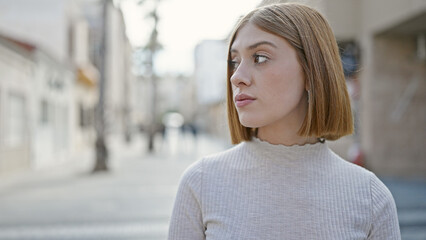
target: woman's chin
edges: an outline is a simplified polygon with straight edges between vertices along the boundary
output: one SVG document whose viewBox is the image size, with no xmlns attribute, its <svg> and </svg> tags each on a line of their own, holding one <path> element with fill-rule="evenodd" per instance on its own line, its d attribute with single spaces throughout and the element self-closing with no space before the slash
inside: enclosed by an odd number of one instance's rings
<svg viewBox="0 0 426 240">
<path fill-rule="evenodd" d="M 252 119 L 240 119 L 240 122 L 242 126 L 249 128 L 258 128 L 262 125 L 259 122 Z"/>
</svg>

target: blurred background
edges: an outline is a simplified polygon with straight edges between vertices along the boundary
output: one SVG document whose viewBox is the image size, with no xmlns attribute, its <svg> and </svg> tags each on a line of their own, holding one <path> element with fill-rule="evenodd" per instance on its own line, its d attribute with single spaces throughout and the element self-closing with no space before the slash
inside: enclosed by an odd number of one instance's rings
<svg viewBox="0 0 426 240">
<path fill-rule="evenodd" d="M 203 156 L 231 147 L 227 126 L 225 103 L 227 39 L 238 18 L 257 6 L 284 1 L 236 0 L 25 0 L 0 0 L 0 239 L 165 239 L 169 220 L 179 179 L 185 168 Z M 329 20 L 338 41 L 354 115 L 356 130 L 354 134 L 329 144 L 334 151 L 347 160 L 373 171 L 389 187 L 396 201 L 403 239 L 426 240 L 426 0 L 295 0 L 318 9 Z"/>
</svg>

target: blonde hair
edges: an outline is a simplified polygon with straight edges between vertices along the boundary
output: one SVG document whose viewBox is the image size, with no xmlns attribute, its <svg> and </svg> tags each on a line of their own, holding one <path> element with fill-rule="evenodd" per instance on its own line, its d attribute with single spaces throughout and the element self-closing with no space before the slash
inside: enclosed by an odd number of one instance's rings
<svg viewBox="0 0 426 240">
<path fill-rule="evenodd" d="M 326 19 L 317 11 L 310 7 L 294 3 L 286 3 L 270 5 L 255 9 L 243 17 L 236 26 L 230 37 L 228 52 L 228 63 L 231 60 L 230 49 L 239 30 L 248 23 L 254 24 L 264 31 L 281 37 L 288 41 L 297 53 L 299 62 L 302 67 L 308 91 L 308 110 L 302 125 L 297 134 L 303 136 L 311 136 L 328 140 L 335 140 L 353 132 L 353 122 L 349 96 L 347 90 L 341 61 L 335 37 Z M 256 133 L 257 129 L 245 127 L 239 122 L 238 114 L 234 105 L 232 89 L 230 79 L 233 73 L 232 66 L 228 64 L 227 73 L 227 104 L 228 120 L 232 143 L 236 144 L 242 141 L 249 141 Z"/>
</svg>

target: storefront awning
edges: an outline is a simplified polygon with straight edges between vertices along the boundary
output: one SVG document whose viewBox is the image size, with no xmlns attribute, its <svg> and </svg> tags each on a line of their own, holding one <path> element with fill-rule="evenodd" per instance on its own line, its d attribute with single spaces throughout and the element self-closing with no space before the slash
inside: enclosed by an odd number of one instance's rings
<svg viewBox="0 0 426 240">
<path fill-rule="evenodd" d="M 77 74 L 78 81 L 79 83 L 84 85 L 88 87 L 94 87 L 97 85 L 99 78 L 99 73 L 97 69 L 91 64 L 88 64 L 81 67 L 78 67 L 78 76 Z"/>
</svg>

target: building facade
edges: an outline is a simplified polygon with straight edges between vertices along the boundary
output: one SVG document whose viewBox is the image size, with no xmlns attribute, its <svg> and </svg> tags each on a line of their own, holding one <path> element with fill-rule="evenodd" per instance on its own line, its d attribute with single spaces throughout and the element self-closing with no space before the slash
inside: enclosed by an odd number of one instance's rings
<svg viewBox="0 0 426 240">
<path fill-rule="evenodd" d="M 194 52 L 195 58 L 194 76 L 196 88 L 196 97 L 198 104 L 198 116 L 202 119 L 201 123 L 205 124 L 200 127 L 212 134 L 230 141 L 229 134 L 227 129 L 226 106 L 226 78 L 227 40 L 206 40 L 199 43 L 196 47 Z"/>
<path fill-rule="evenodd" d="M 2 133 L 0 143 L 0 174 L 23 168 L 42 168 L 53 162 L 57 163 L 65 160 L 71 149 L 70 135 L 72 131 L 70 120 L 72 113 L 74 85 L 74 75 L 72 69 L 67 64 L 63 64 L 33 45 L 0 35 L 1 66 L 0 81 L 1 102 L 0 115 L 0 128 Z"/>
<path fill-rule="evenodd" d="M 12 42 L 11 40 L 1 36 L 0 39 L 0 175 L 10 170 L 16 170 L 30 165 L 30 143 L 29 138 L 30 132 L 30 127 L 27 121 L 29 112 L 28 110 L 31 97 L 31 88 L 35 64 L 29 57 L 28 49 Z"/>
<path fill-rule="evenodd" d="M 120 135 L 124 136 L 128 134 L 135 124 L 136 99 L 134 97 L 137 80 L 132 71 L 132 59 L 133 49 L 126 34 L 126 27 L 121 9 L 112 2 L 114 1 L 109 1 L 108 4 L 106 16 L 107 21 L 106 26 L 106 46 L 105 55 L 106 59 L 105 74 L 105 103 L 107 123 L 107 131 L 114 135 Z M 99 57 L 100 52 L 100 40 L 102 36 L 103 17 L 102 1 L 94 0 L 88 1 L 80 0 L 83 14 L 88 21 L 89 35 L 88 59 L 95 65 L 97 69 L 101 69 L 101 65 Z"/>
<path fill-rule="evenodd" d="M 23 168 L 44 168 L 65 160 L 78 159 L 81 154 L 92 151 L 95 145 L 95 111 L 99 97 L 98 87 L 100 79 L 99 65 L 100 43 L 103 22 L 102 7 L 103 1 L 43 0 L 38 1 L 26 0 L 6 1 L 0 0 L 0 7 L 3 11 L 0 15 L 0 32 L 6 36 L 0 49 L 8 54 L 2 54 L 3 66 L 0 82 L 2 84 L 0 98 L 5 106 L 12 104 L 14 110 L 0 109 L 0 126 L 5 132 L 12 125 L 20 135 L 9 133 L 2 134 L 3 148 L 0 147 L 0 161 L 14 162 L 2 165 L 12 166 L 15 162 Z M 106 63 L 106 114 L 110 134 L 124 135 L 131 124 L 129 116 L 132 112 L 130 101 L 130 91 L 133 87 L 134 79 L 131 73 L 131 56 L 132 48 L 126 36 L 123 17 L 120 9 L 111 0 L 108 4 L 106 30 L 107 28 Z M 14 85 L 16 89 L 10 98 L 8 92 Z M 5 171 L 11 171 L 13 167 L 4 167 Z M 13 121 L 7 120 L 12 117 L 19 120 Z M 12 115 L 6 111 L 13 111 Z"/>
</svg>

